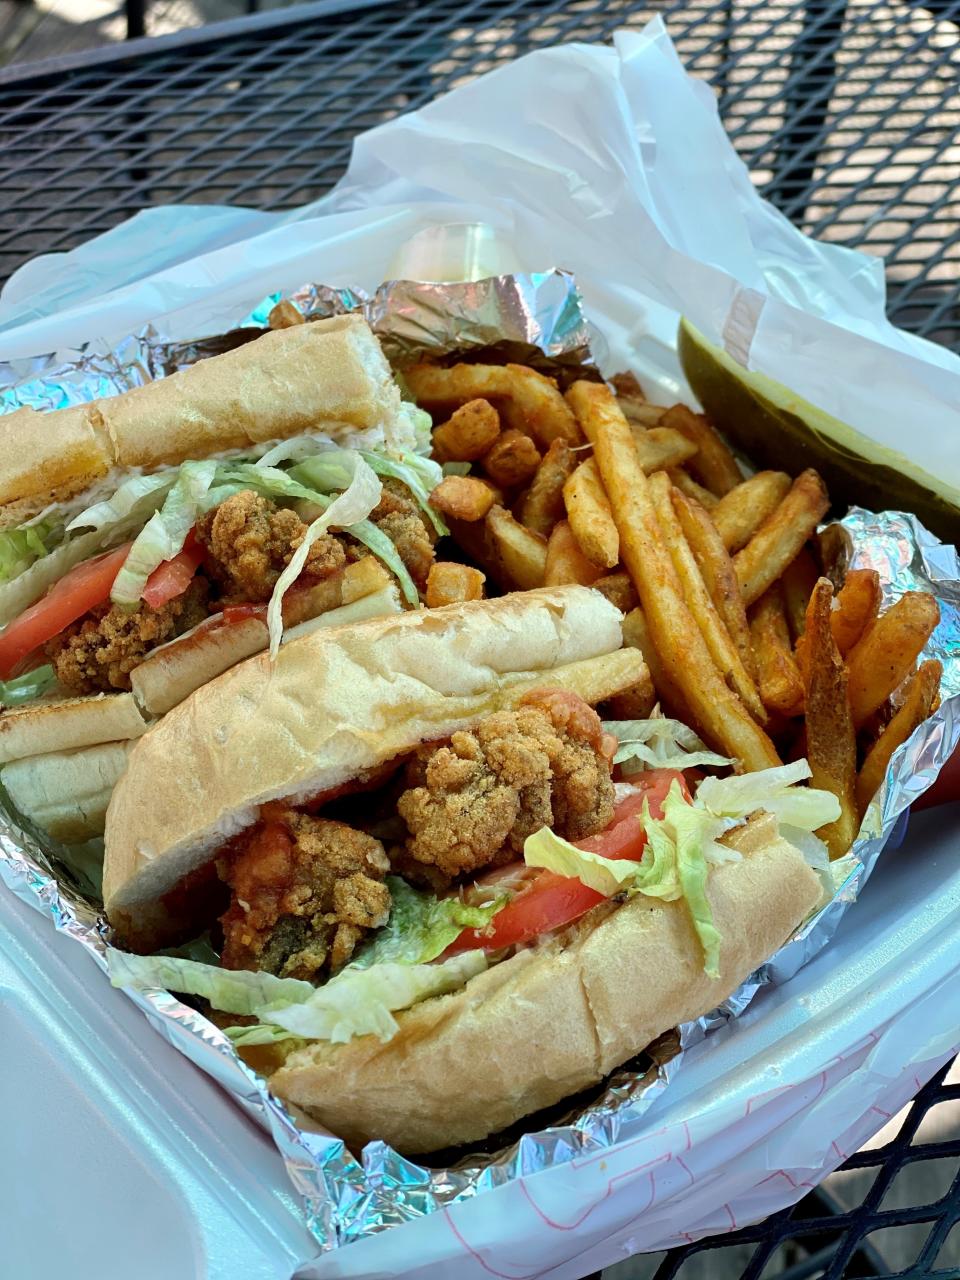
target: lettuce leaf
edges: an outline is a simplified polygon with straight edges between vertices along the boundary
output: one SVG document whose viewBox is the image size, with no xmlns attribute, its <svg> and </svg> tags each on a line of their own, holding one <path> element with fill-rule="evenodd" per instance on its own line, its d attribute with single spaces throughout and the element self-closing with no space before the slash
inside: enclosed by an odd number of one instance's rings
<svg viewBox="0 0 960 1280">
<path fill-rule="evenodd" d="M 51 665 L 43 665 L 22 675 L 0 683 L 0 706 L 5 708 L 15 706 L 41 696 L 53 687 L 58 681 Z"/>
<path fill-rule="evenodd" d="M 528 866 L 546 869 L 562 876 L 578 879 L 583 884 L 608 898 L 635 883 L 643 863 L 626 859 L 611 859 L 579 848 L 544 826 L 526 838 L 524 845 L 524 860 Z"/>
<path fill-rule="evenodd" d="M 805 758 L 789 764 L 746 774 L 722 778 L 705 778 L 697 790 L 695 803 L 717 816 L 743 818 L 762 809 L 775 815 L 780 823 L 810 831 L 836 820 L 840 812 L 840 803 L 833 794 L 824 790 L 794 785 L 811 776 L 810 766 Z"/>
<path fill-rule="evenodd" d="M 385 1041 L 398 1029 L 392 1014 L 427 998 L 458 989 L 487 966 L 483 951 L 467 952 L 436 964 L 379 963 L 363 969 L 351 965 L 322 987 L 261 972 L 223 969 L 217 966 L 170 955 L 141 956 L 107 948 L 107 965 L 112 986 L 140 989 L 164 989 L 201 997 L 223 1012 L 256 1017 L 261 1027 L 229 1027 L 225 1033 L 237 1044 L 269 1043 L 293 1037 L 342 1043 L 358 1035 L 375 1034 Z"/>
<path fill-rule="evenodd" d="M 6 625 L 42 596 L 50 587 L 80 562 L 122 542 L 128 530 L 121 524 L 108 532 L 92 531 L 67 539 L 42 558 L 36 561 L 10 581 L 0 584 L 0 625 Z"/>
<path fill-rule="evenodd" d="M 361 950 L 351 964 L 350 968 L 365 968 L 388 962 L 411 964 L 424 964 L 440 956 L 465 928 L 483 929 L 504 903 L 506 899 L 500 898 L 483 906 L 469 906 L 457 896 L 438 898 L 432 894 L 415 890 L 399 877 L 387 877 L 392 903 L 389 920 Z"/>
<path fill-rule="evenodd" d="M 444 476 L 438 463 L 414 454 L 403 454 L 398 461 L 366 450 L 357 451 L 331 450 L 318 453 L 300 462 L 290 473 L 296 480 L 322 491 L 344 487 L 352 473 L 353 458 L 360 456 L 379 475 L 400 480 L 409 490 L 441 536 L 449 530 L 429 503 L 429 494 Z"/>
<path fill-rule="evenodd" d="M 8 582 L 22 573 L 38 560 L 47 556 L 62 538 L 62 525 L 54 519 L 44 519 L 32 524 L 0 532 L 0 583 Z"/>
<path fill-rule="evenodd" d="M 169 468 L 154 474 L 133 476 L 121 483 L 109 498 L 91 505 L 72 518 L 66 526 L 68 533 L 83 529 L 103 530 L 123 520 L 138 516 L 145 520 L 158 509 L 178 478 L 179 468 Z"/>
<path fill-rule="evenodd" d="M 108 973 L 113 986 L 140 989 L 165 989 L 206 999 L 213 1007 L 224 1012 L 248 1016 L 267 1006 L 304 1001 L 314 994 L 316 988 L 310 983 L 294 979 L 282 979 L 268 973 L 225 969 L 218 966 L 180 957 L 165 955 L 142 956 L 107 948 Z"/>
<path fill-rule="evenodd" d="M 704 953 L 704 970 L 709 977 L 719 977 L 719 955 L 721 936 L 714 923 L 711 909 L 706 893 L 708 866 L 705 850 L 708 844 L 714 844 L 717 831 L 717 819 L 702 809 L 683 800 L 678 784 L 674 781 L 663 805 L 663 825 L 672 836 L 676 849 L 677 872 L 682 895 Z"/>
<path fill-rule="evenodd" d="M 637 764 L 623 771 L 627 774 L 649 768 L 664 768 L 683 769 L 698 766 L 725 766 L 734 763 L 731 759 L 710 751 L 694 732 L 680 721 L 664 717 L 656 717 L 644 720 L 620 721 L 604 721 L 604 729 L 615 736 L 620 744 L 614 758 L 614 764 Z"/>
<path fill-rule="evenodd" d="M 160 509 L 154 512 L 134 541 L 112 587 L 111 599 L 114 604 L 133 606 L 139 601 L 149 576 L 161 563 L 174 557 L 182 550 L 184 543 L 204 505 L 204 499 L 216 476 L 218 464 L 214 459 L 182 463 L 175 482 L 168 492 Z"/>
<path fill-rule="evenodd" d="M 425 999 L 459 989 L 487 967 L 484 953 L 478 950 L 456 955 L 441 963 L 427 964 L 380 963 L 365 969 L 349 966 L 304 1001 L 281 1008 L 261 1008 L 256 1015 L 262 1023 L 280 1027 L 300 1038 L 343 1043 L 356 1036 L 374 1034 L 383 1041 L 389 1040 L 398 1028 L 393 1012 L 407 1008 Z"/>
<path fill-rule="evenodd" d="M 224 466 L 217 476 L 217 485 L 237 484 L 241 488 L 246 487 L 270 497 L 282 497 L 310 503 L 325 510 L 332 500 L 328 495 L 301 483 L 296 477 L 299 468 L 292 468 L 290 474 L 269 466 L 236 463 Z M 372 522 L 366 519 L 361 519 L 349 526 L 348 532 L 383 562 L 397 578 L 406 599 L 414 606 L 419 605 L 419 593 L 392 540 Z M 353 478 L 353 465 L 341 461 L 337 475 L 347 486 Z M 359 456 L 353 451 L 330 451 L 345 454 L 352 459 Z"/>
<path fill-rule="evenodd" d="M 282 604 L 284 593 L 296 580 L 302 571 L 312 544 L 332 526 L 348 528 L 364 519 L 380 500 L 382 486 L 375 472 L 357 455 L 353 476 L 348 486 L 308 527 L 299 546 L 278 579 L 269 603 L 267 613 L 271 659 L 276 658 L 283 632 Z"/>
</svg>

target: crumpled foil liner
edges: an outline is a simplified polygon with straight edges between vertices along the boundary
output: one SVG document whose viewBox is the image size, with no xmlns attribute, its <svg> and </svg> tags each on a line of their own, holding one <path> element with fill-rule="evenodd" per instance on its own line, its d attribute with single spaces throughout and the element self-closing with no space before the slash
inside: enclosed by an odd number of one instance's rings
<svg viewBox="0 0 960 1280">
<path fill-rule="evenodd" d="M 220 1031 L 195 1010 L 164 991 L 128 993 L 158 1031 L 221 1084 L 247 1112 L 269 1129 L 306 1208 L 308 1224 L 322 1250 L 329 1250 L 431 1212 L 540 1169 L 603 1150 L 640 1134 L 647 1108 L 682 1067 L 685 1049 L 743 1011 L 763 984 L 784 982 L 827 943 L 887 844 L 902 834 L 905 810 L 930 786 L 960 737 L 960 566 L 955 549 L 940 544 L 913 516 L 897 513 L 872 514 L 856 507 L 830 531 L 851 566 L 878 569 L 886 607 L 908 590 L 931 590 L 939 600 L 942 619 L 924 653 L 943 662 L 943 705 L 894 756 L 851 854 L 835 866 L 836 889 L 829 901 L 718 1009 L 662 1038 L 641 1057 L 615 1073 L 592 1097 L 527 1123 L 541 1126 L 505 1143 L 499 1151 L 461 1154 L 447 1168 L 406 1159 L 381 1142 L 370 1143 L 359 1156 L 272 1098 L 264 1082 L 242 1063 Z M 565 272 L 548 272 L 461 284 L 387 283 L 371 297 L 349 290 L 308 284 L 290 296 L 310 318 L 361 310 L 376 330 L 393 360 L 404 364 L 425 351 L 436 357 L 491 348 L 537 362 L 563 377 L 564 366 L 596 376 L 588 340 L 592 338 L 575 285 Z M 230 333 L 187 343 L 168 343 L 152 328 L 107 350 L 94 346 L 70 357 L 34 362 L 29 376 L 0 393 L 0 412 L 26 405 L 43 410 L 117 393 L 258 335 L 279 295 L 271 295 Z M 108 932 L 95 902 L 83 896 L 55 847 L 24 828 L 14 816 L 0 807 L 0 875 L 12 889 L 90 951 L 104 970 Z"/>
<path fill-rule="evenodd" d="M 11 383 L 0 391 L 0 413 L 24 407 L 45 411 L 115 395 L 251 341 L 265 331 L 271 309 L 285 295 L 308 320 L 355 312 L 361 313 L 376 332 L 392 364 L 409 364 L 421 356 L 471 358 L 481 356 L 527 362 L 563 380 L 566 369 L 574 376 L 597 376 L 593 355 L 603 352 L 602 338 L 585 319 L 576 285 L 568 272 L 553 270 L 453 284 L 402 281 L 386 282 L 371 296 L 361 291 L 309 283 L 287 295 L 270 294 L 228 333 L 205 336 L 189 342 L 169 342 L 151 325 L 111 347 L 96 341 L 79 352 L 31 361 L 28 373 L 21 362 L 0 363 L 0 379 Z"/>
</svg>

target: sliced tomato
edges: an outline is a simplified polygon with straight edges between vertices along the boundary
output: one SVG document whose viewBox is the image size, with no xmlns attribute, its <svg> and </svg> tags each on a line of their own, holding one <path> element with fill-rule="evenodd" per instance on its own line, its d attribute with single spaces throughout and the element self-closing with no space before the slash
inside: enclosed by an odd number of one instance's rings
<svg viewBox="0 0 960 1280">
<path fill-rule="evenodd" d="M 543 870 L 494 916 L 486 930 L 464 930 L 447 950 L 448 954 L 479 948 L 495 950 L 529 941 L 541 934 L 571 923 L 603 900 L 603 896 L 574 878 Z M 637 791 L 616 805 L 612 822 L 602 833 L 574 842 L 579 848 L 613 859 L 640 859 L 646 839 L 638 821 L 645 800 L 649 801 L 651 815 L 662 817 L 662 804 L 674 781 L 678 781 L 685 798 L 689 796 L 683 774 L 674 770 L 660 768 L 630 778 Z M 489 891 L 496 891 L 497 874 L 506 883 L 519 872 L 516 863 L 483 880 Z"/>
<path fill-rule="evenodd" d="M 93 608 L 107 600 L 118 572 L 125 560 L 131 544 L 127 543 L 115 550 L 78 565 L 53 586 L 44 597 L 11 622 L 0 634 L 0 678 L 8 679 L 26 657 Z"/>
<path fill-rule="evenodd" d="M 176 556 L 158 566 L 149 577 L 142 593 L 142 598 L 149 607 L 157 609 L 183 593 L 191 583 L 203 558 L 202 549 L 195 545 L 189 546 L 185 545 L 184 549 Z"/>
</svg>

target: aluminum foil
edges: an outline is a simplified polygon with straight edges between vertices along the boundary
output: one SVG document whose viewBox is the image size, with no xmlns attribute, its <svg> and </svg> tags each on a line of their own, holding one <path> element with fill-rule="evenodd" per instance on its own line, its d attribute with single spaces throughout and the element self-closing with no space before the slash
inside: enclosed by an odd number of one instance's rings
<svg viewBox="0 0 960 1280">
<path fill-rule="evenodd" d="M 404 1158 L 383 1143 L 371 1143 L 356 1157 L 338 1140 L 287 1110 L 240 1060 L 219 1030 L 198 1012 L 165 991 L 128 993 L 162 1035 L 210 1074 L 271 1133 L 306 1208 L 308 1223 L 322 1251 L 330 1250 L 547 1167 L 611 1147 L 642 1132 L 646 1110 L 682 1067 L 685 1049 L 743 1011 L 763 984 L 784 982 L 828 941 L 888 842 L 901 834 L 905 810 L 932 783 L 960 736 L 960 571 L 956 551 L 937 542 L 911 515 L 853 510 L 829 531 L 828 543 L 852 565 L 878 569 L 887 606 L 907 590 L 932 590 L 941 604 L 941 621 L 925 652 L 944 663 L 942 706 L 893 757 L 882 790 L 867 813 L 860 836 L 848 858 L 835 865 L 836 887 L 828 903 L 717 1010 L 663 1038 L 586 1098 L 532 1122 L 536 1129 L 508 1140 L 498 1149 L 459 1154 L 449 1165 L 435 1156 L 429 1165 Z M 358 310 L 367 316 L 394 360 L 401 364 L 426 351 L 438 356 L 496 348 L 557 370 L 593 372 L 589 331 L 572 278 L 560 271 L 455 285 L 392 282 L 370 297 L 348 290 L 308 284 L 291 295 L 306 315 L 316 317 Z M 107 350 L 98 347 L 33 364 L 26 376 L 0 393 L 0 412 L 26 406 L 47 409 L 114 394 L 256 336 L 279 295 L 270 295 L 228 334 L 173 344 L 151 328 Z M 18 896 L 52 917 L 54 924 L 89 950 L 104 970 L 108 934 L 96 901 L 80 892 L 66 852 L 28 829 L 0 806 L 0 875 Z"/>
<path fill-rule="evenodd" d="M 597 376 L 593 356 L 602 354 L 602 340 L 585 319 L 576 285 L 568 272 L 553 270 L 463 283 L 386 282 L 371 296 L 361 291 L 309 283 L 287 295 L 270 294 L 225 334 L 206 335 L 188 342 L 170 342 L 151 325 L 111 346 L 94 342 L 81 351 L 24 362 L 0 363 L 0 413 L 26 407 L 46 411 L 115 395 L 251 341 L 264 332 L 271 309 L 283 296 L 294 302 L 307 319 L 317 319 L 355 312 L 365 315 L 392 363 L 403 366 L 423 355 L 476 358 L 481 354 L 527 362 L 556 376 Z"/>
</svg>

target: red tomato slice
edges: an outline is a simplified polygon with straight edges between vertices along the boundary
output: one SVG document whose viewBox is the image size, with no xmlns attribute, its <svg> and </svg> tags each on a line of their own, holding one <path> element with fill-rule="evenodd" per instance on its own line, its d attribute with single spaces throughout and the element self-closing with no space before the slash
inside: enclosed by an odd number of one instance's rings
<svg viewBox="0 0 960 1280">
<path fill-rule="evenodd" d="M 107 600 L 118 572 L 125 560 L 131 544 L 127 543 L 113 551 L 78 565 L 50 589 L 45 596 L 8 625 L 0 635 L 0 678 L 8 680 L 22 660 L 91 609 Z"/>
<path fill-rule="evenodd" d="M 542 871 L 495 915 L 486 930 L 464 930 L 447 950 L 448 954 L 479 948 L 495 950 L 531 940 L 541 934 L 572 922 L 603 900 L 603 896 L 572 877 L 564 877 L 548 871 Z M 630 779 L 638 791 L 617 804 L 612 822 L 604 832 L 574 843 L 579 847 L 608 858 L 640 859 L 646 839 L 637 820 L 645 798 L 654 817 L 662 817 L 662 804 L 673 782 L 678 781 L 685 798 L 690 798 L 683 775 L 674 769 L 649 770 Z M 517 864 L 512 864 L 501 871 L 503 879 L 517 875 Z M 495 875 L 483 882 L 495 887 Z"/>
<path fill-rule="evenodd" d="M 178 555 L 158 566 L 149 577 L 142 593 L 142 598 L 149 607 L 157 609 L 183 593 L 191 583 L 203 558 L 202 550 L 195 546 L 191 547 L 186 546 Z"/>
</svg>

